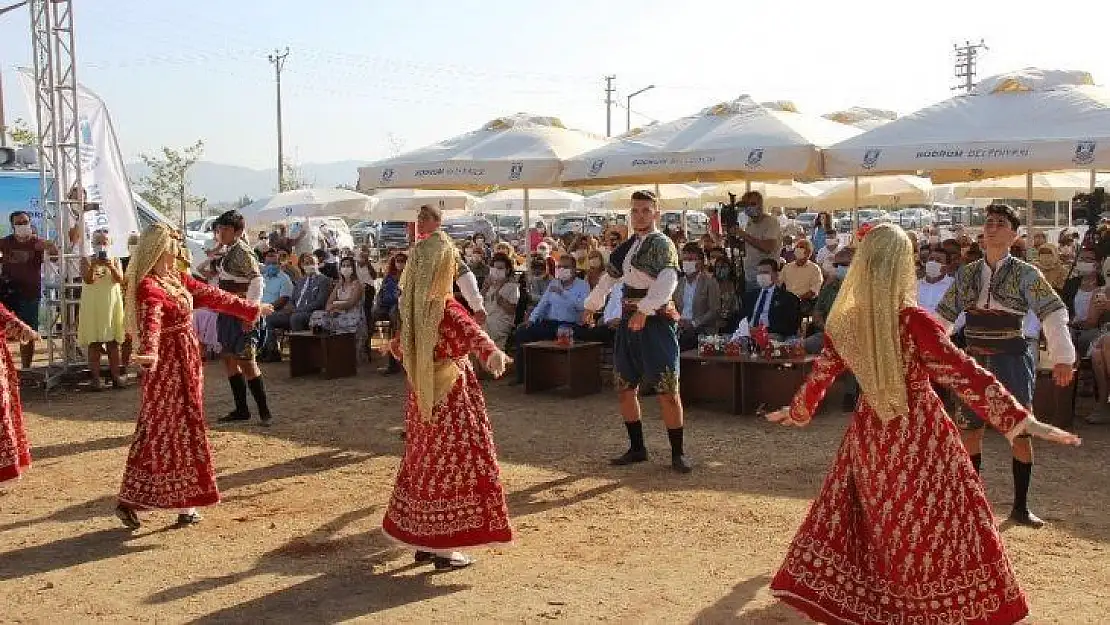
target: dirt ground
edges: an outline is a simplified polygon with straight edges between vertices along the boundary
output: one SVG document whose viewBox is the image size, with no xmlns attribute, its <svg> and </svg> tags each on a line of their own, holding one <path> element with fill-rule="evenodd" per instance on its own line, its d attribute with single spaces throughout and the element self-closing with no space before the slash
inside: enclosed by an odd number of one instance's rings
<svg viewBox="0 0 1110 625">
<path fill-rule="evenodd" d="M 265 365 L 277 425 L 212 428 L 211 437 L 225 502 L 206 510 L 202 525 L 175 531 L 171 513 L 146 515 L 144 528 L 134 536 L 123 530 L 111 511 L 136 413 L 137 391 L 25 395 L 36 464 L 25 478 L 0 494 L 0 621 L 30 623 L 132 622 L 199 623 L 452 622 L 485 623 L 798 623 L 803 619 L 771 598 L 766 588 L 834 453 L 847 421 L 834 404 L 806 430 L 776 429 L 752 417 L 732 417 L 704 407 L 688 410 L 687 447 L 698 468 L 689 476 L 674 475 L 667 466 L 666 439 L 655 405 L 647 404 L 645 420 L 652 462 L 631 468 L 610 468 L 605 459 L 624 451 L 625 441 L 611 390 L 575 402 L 554 396 L 529 396 L 500 380 L 486 384 L 517 540 L 514 547 L 476 552 L 479 562 L 468 570 L 439 574 L 412 565 L 411 554 L 390 547 L 379 528 L 399 457 L 403 379 L 378 377 L 375 364 L 346 380 L 290 379 L 284 364 Z M 1083 448 L 1059 449 L 1040 445 L 1032 503 L 1051 524 L 1040 531 L 1008 526 L 1003 535 L 1034 609 L 1030 623 L 1092 624 L 1110 622 L 1109 428 L 1085 427 Z M 992 435 L 985 459 L 985 476 L 998 514 L 1006 515 L 1011 497 L 1010 461 L 1000 436 Z M 220 366 L 210 365 L 207 406 L 210 421 L 231 408 Z"/>
</svg>

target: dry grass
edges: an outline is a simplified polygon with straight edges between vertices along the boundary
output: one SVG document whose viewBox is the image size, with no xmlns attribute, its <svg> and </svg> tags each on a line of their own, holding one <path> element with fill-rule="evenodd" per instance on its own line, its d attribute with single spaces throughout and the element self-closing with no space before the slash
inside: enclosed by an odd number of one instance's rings
<svg viewBox="0 0 1110 625">
<path fill-rule="evenodd" d="M 518 540 L 515 547 L 480 553 L 477 567 L 438 576 L 411 565 L 411 554 L 392 549 L 378 529 L 400 452 L 402 379 L 379 377 L 365 366 L 359 377 L 340 381 L 290 380 L 283 365 L 268 365 L 267 374 L 278 423 L 268 431 L 254 426 L 213 429 L 212 440 L 225 502 L 206 511 L 206 522 L 188 530 L 172 530 L 172 514 L 149 515 L 144 530 L 131 537 L 111 514 L 135 412 L 137 392 L 26 397 L 36 463 L 26 478 L 0 495 L 0 622 L 331 622 L 353 620 L 389 623 L 438 622 L 796 623 L 799 617 L 770 598 L 766 586 L 825 472 L 844 429 L 846 419 L 832 410 L 804 431 L 774 429 L 757 421 L 693 408 L 688 413 L 688 450 L 699 466 L 691 476 L 672 475 L 665 463 L 665 436 L 654 405 L 645 404 L 649 446 L 658 453 L 649 465 L 612 469 L 604 461 L 626 444 L 610 392 L 573 402 L 550 396 L 528 396 L 502 382 L 489 383 L 488 395 Z M 1041 531 L 1007 527 L 1004 535 L 1038 623 L 1106 623 L 1110 617 L 1110 565 L 1105 552 L 1110 536 L 1107 460 L 1110 430 L 1086 427 L 1087 443 L 1078 450 L 1041 448 L 1033 495 L 1034 509 L 1052 522 Z M 1008 510 L 1010 495 L 1009 459 L 1000 437 L 992 435 L 985 462 L 989 490 L 1000 514 Z M 229 395 L 219 366 L 209 366 L 209 418 L 229 410 Z"/>
</svg>

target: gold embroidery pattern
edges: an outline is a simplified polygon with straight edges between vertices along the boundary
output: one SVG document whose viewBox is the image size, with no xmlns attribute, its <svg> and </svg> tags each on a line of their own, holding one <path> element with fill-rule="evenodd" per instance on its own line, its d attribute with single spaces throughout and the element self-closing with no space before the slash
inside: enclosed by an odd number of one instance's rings
<svg viewBox="0 0 1110 625">
<path fill-rule="evenodd" d="M 878 418 L 864 396 L 847 430 L 830 473 L 795 538 L 771 589 L 785 599 L 816 605 L 842 621 L 890 625 L 933 624 L 955 625 L 971 621 L 1024 615 L 1028 609 L 998 535 L 984 490 L 961 444 L 957 428 L 946 416 L 932 385 L 934 381 L 952 387 L 969 406 L 980 411 L 992 424 L 1006 431 L 1027 414 L 992 377 L 948 341 L 935 321 L 918 309 L 909 309 L 901 315 L 901 335 L 908 368 L 909 415 L 884 422 Z M 830 344 L 790 408 L 795 419 L 808 418 L 839 370 Z"/>
</svg>

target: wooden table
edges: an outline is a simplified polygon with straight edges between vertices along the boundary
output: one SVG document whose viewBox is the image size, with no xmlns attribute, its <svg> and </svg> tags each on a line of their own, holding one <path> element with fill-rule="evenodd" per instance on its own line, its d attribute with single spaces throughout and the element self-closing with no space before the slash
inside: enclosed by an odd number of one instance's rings
<svg viewBox="0 0 1110 625">
<path fill-rule="evenodd" d="M 601 370 L 600 363 L 602 343 L 596 342 L 574 342 L 571 346 L 560 345 L 552 341 L 540 341 L 524 344 L 525 394 L 531 394 L 566 386 L 569 397 L 576 397 L 601 392 Z"/>
<path fill-rule="evenodd" d="M 355 333 L 335 334 L 318 334 L 308 331 L 286 333 L 290 353 L 289 357 L 290 373 L 292 378 L 315 374 L 321 374 L 324 379 L 330 379 L 355 376 L 357 372 L 357 342 Z"/>
<path fill-rule="evenodd" d="M 1064 387 L 1057 386 L 1053 380 L 1051 369 L 1042 369 L 1037 372 L 1035 383 L 1033 402 L 1033 412 L 1038 420 L 1066 429 L 1074 427 L 1074 385 L 1078 383 L 1077 376 L 1072 381 L 1071 385 Z"/>
<path fill-rule="evenodd" d="M 745 355 L 735 356 L 720 355 L 702 356 L 697 349 L 682 352 L 680 377 L 681 393 L 685 401 L 727 400 L 731 414 L 753 414 L 762 407 L 771 410 L 787 405 L 803 383 L 817 357 L 816 355 L 769 359 Z"/>
</svg>

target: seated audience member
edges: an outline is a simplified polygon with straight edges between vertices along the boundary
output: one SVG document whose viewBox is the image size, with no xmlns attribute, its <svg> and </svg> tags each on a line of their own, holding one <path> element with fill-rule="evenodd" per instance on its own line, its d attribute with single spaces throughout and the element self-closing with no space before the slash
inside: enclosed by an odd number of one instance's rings
<svg viewBox="0 0 1110 625">
<path fill-rule="evenodd" d="M 294 283 L 281 268 L 279 262 L 280 253 L 275 248 L 270 248 L 263 255 L 262 275 L 263 279 L 262 303 L 271 304 L 275 311 L 284 310 L 291 300 L 294 290 Z M 258 359 L 263 362 L 276 362 L 281 360 L 281 356 L 276 349 L 276 341 L 271 341 L 269 337 L 271 327 L 268 319 L 263 319 L 260 323 L 261 336 L 259 341 L 262 349 Z"/>
<path fill-rule="evenodd" d="M 750 327 L 765 326 L 774 340 L 783 341 L 797 336 L 801 322 L 800 300 L 779 283 L 779 264 L 776 259 L 762 259 L 757 266 L 756 281 L 758 287 L 744 294 L 741 318 L 747 320 Z"/>
<path fill-rule="evenodd" d="M 338 267 L 338 258 L 330 251 L 326 249 L 319 249 L 312 252 L 317 261 L 317 266 L 319 273 L 327 277 L 332 280 L 338 280 L 339 276 Z"/>
<path fill-rule="evenodd" d="M 679 343 L 682 350 L 693 349 L 697 347 L 699 336 L 716 334 L 719 328 L 721 295 L 719 286 L 714 275 L 706 270 L 705 251 L 696 243 L 689 243 L 682 248 L 682 274 L 672 297 L 674 304 L 680 315 L 678 325 Z"/>
<path fill-rule="evenodd" d="M 826 321 L 835 302 L 854 256 L 854 248 L 842 248 L 831 257 L 833 272 L 824 283 L 814 305 L 811 328 L 814 332 L 804 339 L 804 346 L 807 354 L 819 354 L 824 348 L 825 337 L 824 330 Z M 845 393 L 842 400 L 842 410 L 851 411 L 855 409 L 860 391 L 858 381 L 850 371 L 843 374 L 846 381 Z"/>
<path fill-rule="evenodd" d="M 481 291 L 487 307 L 487 317 L 485 323 L 486 332 L 499 347 L 504 347 L 509 336 L 513 329 L 518 305 L 521 296 L 519 283 L 514 273 L 511 259 L 503 253 L 494 253 L 490 266 L 490 272 Z"/>
<path fill-rule="evenodd" d="M 721 255 L 710 256 L 715 277 L 718 283 L 720 295 L 719 316 L 719 331 L 730 334 L 735 331 L 739 321 L 739 290 L 740 286 L 738 282 L 737 273 L 732 264 L 722 253 Z M 713 251 L 719 251 L 718 247 Z"/>
<path fill-rule="evenodd" d="M 583 276 L 592 290 L 597 284 L 602 276 L 605 272 L 605 265 L 606 261 L 603 255 L 598 249 L 588 252 L 586 263 L 586 269 Z"/>
<path fill-rule="evenodd" d="M 576 263 L 572 255 L 562 255 L 556 274 L 523 326 L 516 330 L 516 354 L 515 359 L 516 383 L 524 383 L 524 344 L 531 342 L 555 339 L 560 326 L 573 326 L 576 336 L 584 336 L 586 328 L 580 325 L 584 308 L 584 302 L 590 291 L 588 284 L 583 280 L 575 277 Z"/>
<path fill-rule="evenodd" d="M 271 330 L 307 331 L 312 313 L 324 309 L 331 293 L 332 280 L 319 273 L 315 256 L 306 253 L 301 259 L 301 268 L 306 276 L 295 284 L 294 290 L 290 303 L 282 310 L 274 313 L 266 320 Z M 268 333 L 271 344 L 266 346 L 267 350 L 276 351 L 275 337 L 273 333 Z"/>
<path fill-rule="evenodd" d="M 362 303 L 364 288 L 355 271 L 355 260 L 350 257 L 345 257 L 340 261 L 339 268 L 340 279 L 334 282 L 331 291 L 324 308 L 313 313 L 309 322 L 310 328 L 332 334 L 357 334 L 360 338 L 366 335 Z"/>
<path fill-rule="evenodd" d="M 794 260 L 785 265 L 781 272 L 781 280 L 784 287 L 804 303 L 811 303 L 817 296 L 821 289 L 823 277 L 820 267 L 811 260 L 814 246 L 805 238 L 798 240 L 794 246 Z"/>
<path fill-rule="evenodd" d="M 526 311 L 526 315 L 530 314 L 547 290 L 549 285 L 553 278 L 553 273 L 548 271 L 548 260 L 537 254 L 532 257 L 525 279 L 527 284 L 526 292 L 528 299 Z"/>
</svg>

